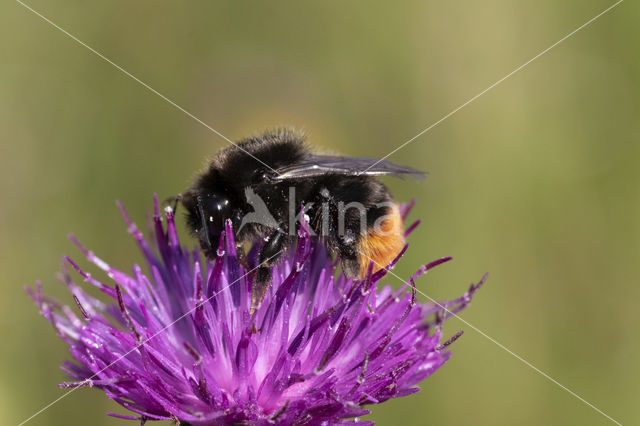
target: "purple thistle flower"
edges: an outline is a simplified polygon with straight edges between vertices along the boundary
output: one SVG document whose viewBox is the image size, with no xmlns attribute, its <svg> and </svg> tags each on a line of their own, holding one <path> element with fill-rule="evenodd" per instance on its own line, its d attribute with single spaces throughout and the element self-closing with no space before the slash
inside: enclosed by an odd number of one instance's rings
<svg viewBox="0 0 640 426">
<path fill-rule="evenodd" d="M 105 391 L 108 397 L 135 413 L 135 417 L 109 413 L 116 417 L 142 420 L 172 420 L 195 425 L 245 424 L 350 424 L 358 421 L 357 417 L 370 412 L 362 407 L 417 392 L 417 384 L 441 367 L 452 354 L 446 349 L 461 333 L 443 343 L 441 327 L 443 321 L 466 306 L 485 278 L 456 300 L 435 304 L 416 304 L 415 278 L 451 258 L 440 259 L 424 266 L 399 289 L 378 285 L 388 271 L 369 272 L 365 280 L 354 280 L 335 274 L 336 266 L 322 245 L 311 239 L 305 224 L 300 229 L 297 247 L 274 269 L 272 286 L 258 309 L 250 314 L 252 277 L 239 263 L 230 224 L 221 238 L 215 261 L 203 261 L 198 251 L 188 251 L 180 245 L 171 209 L 166 209 L 166 230 L 155 198 L 155 245 L 153 250 L 120 206 L 129 230 L 145 257 L 147 274 L 136 264 L 130 275 L 112 268 L 71 237 L 90 261 L 106 272 L 114 287 L 102 283 L 84 271 L 70 258 L 64 257 L 62 280 L 72 293 L 79 314 L 43 295 L 40 284 L 26 290 L 62 339 L 66 341 L 76 362 L 65 362 L 61 368 L 77 381 L 59 384 L 60 388 L 96 387 Z M 87 294 L 69 276 L 68 265 L 113 300 L 107 304 Z M 256 246 L 248 255 L 250 264 L 256 265 Z M 404 218 L 412 206 L 402 206 Z"/>
</svg>

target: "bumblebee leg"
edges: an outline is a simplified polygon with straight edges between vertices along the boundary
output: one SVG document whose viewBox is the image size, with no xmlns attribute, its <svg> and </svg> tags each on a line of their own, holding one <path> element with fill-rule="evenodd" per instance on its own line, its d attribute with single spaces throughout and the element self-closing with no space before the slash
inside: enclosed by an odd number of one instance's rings
<svg viewBox="0 0 640 426">
<path fill-rule="evenodd" d="M 243 244 L 236 243 L 236 250 L 238 258 L 239 263 L 248 271 L 250 268 L 248 262 L 248 260 L 245 249 Z"/>
<path fill-rule="evenodd" d="M 283 255 L 287 246 L 291 241 L 291 237 L 281 228 L 279 228 L 271 234 L 262 248 L 259 255 L 259 266 L 257 270 L 256 280 L 253 288 L 252 297 L 252 312 L 259 306 L 267 291 L 271 284 L 272 272 L 271 267 L 279 262 Z"/>
<path fill-rule="evenodd" d="M 337 253 L 342 265 L 343 273 L 348 277 L 355 277 L 359 275 L 359 258 L 360 254 L 358 250 L 359 240 L 360 242 L 359 236 L 355 235 L 348 229 L 346 230 L 347 235 L 339 235 L 338 231 L 336 228 L 334 233 L 333 231 L 327 242 L 332 246 Z"/>
</svg>

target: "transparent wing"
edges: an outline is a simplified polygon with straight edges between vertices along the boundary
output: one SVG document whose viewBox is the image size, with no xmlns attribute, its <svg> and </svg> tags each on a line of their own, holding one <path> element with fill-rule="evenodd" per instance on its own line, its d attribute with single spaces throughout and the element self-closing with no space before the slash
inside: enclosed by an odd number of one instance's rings
<svg viewBox="0 0 640 426">
<path fill-rule="evenodd" d="M 277 169 L 278 175 L 273 177 L 274 180 L 280 181 L 290 179 L 297 179 L 317 176 L 329 174 L 378 176 L 383 175 L 394 175 L 400 177 L 407 175 L 417 178 L 423 178 L 426 173 L 415 169 L 395 164 L 385 160 L 378 160 L 370 158 L 320 155 L 310 155 L 302 160 L 294 164 Z"/>
</svg>

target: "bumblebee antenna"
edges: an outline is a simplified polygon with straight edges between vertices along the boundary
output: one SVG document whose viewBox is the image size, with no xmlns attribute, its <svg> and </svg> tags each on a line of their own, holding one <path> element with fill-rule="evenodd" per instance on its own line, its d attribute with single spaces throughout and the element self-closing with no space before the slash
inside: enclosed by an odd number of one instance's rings
<svg viewBox="0 0 640 426">
<path fill-rule="evenodd" d="M 163 203 L 164 206 L 164 204 L 169 205 L 173 204 L 172 208 L 175 215 L 176 214 L 179 203 L 183 200 L 183 196 L 180 192 L 179 194 L 167 198 Z"/>
<path fill-rule="evenodd" d="M 176 211 L 177 213 L 177 209 L 179 205 L 179 204 L 183 199 L 183 195 L 180 193 L 173 197 L 172 196 L 174 203 L 173 202 L 173 207 L 174 215 Z"/>
<path fill-rule="evenodd" d="M 205 241 L 207 245 L 209 250 L 212 250 L 212 245 L 209 236 L 208 228 L 204 212 L 204 210 L 202 202 L 202 198 L 199 194 L 196 198 L 197 200 L 197 204 L 199 213 L 201 218 L 202 228 L 205 237 Z"/>
</svg>

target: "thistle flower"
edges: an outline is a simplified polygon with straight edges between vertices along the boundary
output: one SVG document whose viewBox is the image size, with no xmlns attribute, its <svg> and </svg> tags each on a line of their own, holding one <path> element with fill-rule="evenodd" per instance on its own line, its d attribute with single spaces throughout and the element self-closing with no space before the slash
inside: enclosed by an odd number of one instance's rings
<svg viewBox="0 0 640 426">
<path fill-rule="evenodd" d="M 418 383 L 439 369 L 452 355 L 446 348 L 460 333 L 443 342 L 442 322 L 466 306 L 485 278 L 471 287 L 463 296 L 450 302 L 417 304 L 415 278 L 451 258 L 440 259 L 424 266 L 399 289 L 379 285 L 388 268 L 369 275 L 363 280 L 348 279 L 336 273 L 336 266 L 322 245 L 312 240 L 304 223 L 299 233 L 297 246 L 273 272 L 272 286 L 258 309 L 250 314 L 253 276 L 238 261 L 232 229 L 228 224 L 220 240 L 215 261 L 203 261 L 197 249 L 191 252 L 180 245 L 172 211 L 166 208 L 166 230 L 156 197 L 154 209 L 155 247 L 151 247 L 120 205 L 129 230 L 143 254 L 146 270 L 135 264 L 130 275 L 115 269 L 71 238 L 90 261 L 104 271 L 113 285 L 100 282 L 65 256 L 62 279 L 72 293 L 77 309 L 62 305 L 43 295 L 40 284 L 27 292 L 70 349 L 75 362 L 64 362 L 62 369 L 76 380 L 58 385 L 62 388 L 97 387 L 135 415 L 108 414 L 116 417 L 141 420 L 170 420 L 196 425 L 247 424 L 350 424 L 359 421 L 358 417 L 370 412 L 363 407 L 416 392 Z M 69 277 L 68 265 L 112 300 L 107 304 L 89 295 Z M 256 265 L 255 249 L 247 257 Z M 404 217 L 411 207 L 403 206 Z"/>
</svg>

